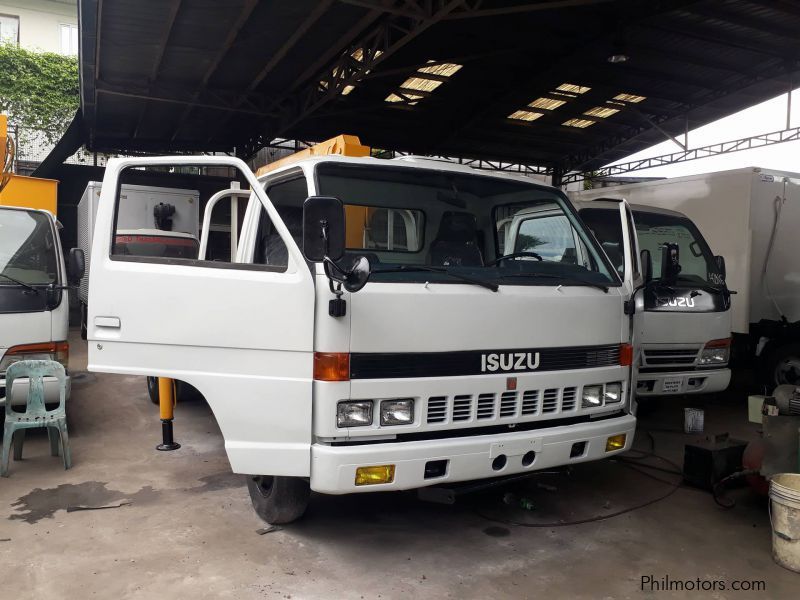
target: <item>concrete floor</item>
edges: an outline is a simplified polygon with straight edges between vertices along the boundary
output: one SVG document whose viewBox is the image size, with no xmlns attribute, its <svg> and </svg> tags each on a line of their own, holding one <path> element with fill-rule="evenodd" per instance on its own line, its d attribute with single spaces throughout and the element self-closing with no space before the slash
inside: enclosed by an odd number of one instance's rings
<svg viewBox="0 0 800 600">
<path fill-rule="evenodd" d="M 524 527 L 507 521 L 540 525 L 603 516 L 663 495 L 672 488 L 615 461 L 578 466 L 570 474 L 548 475 L 464 499 L 452 506 L 423 503 L 410 493 L 333 497 L 315 496 L 304 520 L 263 536 L 256 533 L 263 525 L 251 508 L 242 476 L 231 474 L 217 426 L 203 402 L 184 403 L 177 408 L 176 437 L 184 446 L 176 453 L 155 452 L 160 433 L 157 408 L 149 403 L 143 378 L 85 373 L 85 344 L 73 338 L 71 364 L 75 379 L 69 413 L 74 468 L 64 472 L 59 459 L 49 457 L 46 435 L 28 436 L 24 461 L 12 463 L 11 477 L 0 481 L 0 563 L 8 598 L 260 598 L 346 598 L 445 597 L 470 598 L 615 598 L 670 597 L 674 594 L 641 591 L 641 577 L 718 581 L 763 580 L 767 590 L 759 594 L 729 591 L 679 594 L 674 597 L 743 598 L 797 598 L 800 576 L 775 565 L 770 556 L 770 528 L 765 505 L 745 488 L 731 491 L 738 505 L 727 512 L 717 507 L 707 493 L 682 487 L 663 501 L 605 521 L 569 526 Z M 729 431 L 738 437 L 753 438 L 757 429 L 748 423 L 742 394 L 692 403 L 706 408 L 707 432 Z M 641 420 L 641 428 L 680 429 L 684 402 L 656 403 Z M 681 433 L 654 431 L 657 451 L 680 464 L 685 436 Z M 508 490 L 533 502 L 533 511 L 502 503 Z M 646 450 L 649 439 L 640 433 L 636 445 Z M 120 507 L 80 511 L 77 506 L 116 506 Z M 651 472 L 674 482 L 670 474 Z"/>
</svg>

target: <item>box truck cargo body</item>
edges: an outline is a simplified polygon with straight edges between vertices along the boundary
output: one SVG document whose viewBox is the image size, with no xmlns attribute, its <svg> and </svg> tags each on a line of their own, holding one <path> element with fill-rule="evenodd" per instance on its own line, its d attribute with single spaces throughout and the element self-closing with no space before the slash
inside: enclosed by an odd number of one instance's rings
<svg viewBox="0 0 800 600">
<path fill-rule="evenodd" d="M 625 197 L 630 203 L 681 211 L 697 225 L 714 253 L 725 258 L 727 287 L 736 294 L 732 298 L 732 330 L 734 334 L 734 355 L 754 360 L 765 383 L 772 385 L 783 383 L 800 384 L 800 257 L 797 234 L 800 223 L 800 174 L 753 167 L 580 192 L 576 194 L 582 199 L 602 197 Z"/>
</svg>

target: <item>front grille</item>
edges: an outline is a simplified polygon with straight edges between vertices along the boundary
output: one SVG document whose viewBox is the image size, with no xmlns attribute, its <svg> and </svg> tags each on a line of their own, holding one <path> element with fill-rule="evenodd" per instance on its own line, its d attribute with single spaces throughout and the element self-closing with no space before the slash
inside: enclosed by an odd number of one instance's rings
<svg viewBox="0 0 800 600">
<path fill-rule="evenodd" d="M 686 348 L 658 349 L 643 349 L 644 363 L 645 367 L 694 366 L 700 348 L 700 346 Z"/>
<path fill-rule="evenodd" d="M 477 419 L 490 419 L 494 417 L 494 410 L 495 394 L 479 394 L 478 399 L 477 414 L 476 412 Z"/>
<path fill-rule="evenodd" d="M 447 397 L 441 396 L 437 397 L 431 397 L 428 401 L 428 408 L 427 419 L 428 423 L 436 423 L 445 421 L 447 412 Z"/>
<path fill-rule="evenodd" d="M 484 393 L 477 395 L 462 394 L 450 397 L 444 396 L 436 396 L 428 398 L 427 407 L 427 424 L 438 424 L 477 421 L 500 421 L 522 417 L 533 417 L 543 415 L 551 416 L 578 412 L 578 387 L 567 387 L 565 388 L 549 388 L 542 390 L 506 391 L 500 394 Z"/>
<path fill-rule="evenodd" d="M 503 393 L 502 392 L 500 404 L 500 417 L 512 417 L 516 416 L 517 408 L 517 391 L 508 391 Z"/>
</svg>

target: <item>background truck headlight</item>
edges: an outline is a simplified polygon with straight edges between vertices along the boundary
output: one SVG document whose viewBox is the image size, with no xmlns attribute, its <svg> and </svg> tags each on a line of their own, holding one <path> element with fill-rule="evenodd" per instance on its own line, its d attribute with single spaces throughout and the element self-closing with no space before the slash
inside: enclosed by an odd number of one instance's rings
<svg viewBox="0 0 800 600">
<path fill-rule="evenodd" d="M 615 383 L 610 383 L 606 384 L 604 396 L 605 404 L 611 404 L 616 403 L 622 400 L 622 385 L 619 381 Z"/>
<path fill-rule="evenodd" d="M 373 414 L 373 401 L 344 401 L 337 404 L 337 427 L 352 427 L 367 426 L 372 424 Z"/>
<path fill-rule="evenodd" d="M 399 425 L 412 423 L 414 419 L 414 399 L 406 398 L 408 399 L 401 399 L 383 400 L 380 404 L 380 425 Z"/>
<path fill-rule="evenodd" d="M 698 366 L 721 366 L 725 365 L 729 362 L 731 338 L 712 340 L 705 345 L 698 359 Z"/>
<path fill-rule="evenodd" d="M 591 408 L 601 406 L 603 399 L 603 385 L 589 385 L 583 387 L 582 404 L 583 408 Z"/>
</svg>

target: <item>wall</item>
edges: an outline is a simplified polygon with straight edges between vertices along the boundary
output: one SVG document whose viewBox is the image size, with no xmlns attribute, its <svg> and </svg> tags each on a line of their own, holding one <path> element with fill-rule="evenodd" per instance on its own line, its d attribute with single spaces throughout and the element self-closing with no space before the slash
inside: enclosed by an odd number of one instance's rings
<svg viewBox="0 0 800 600">
<path fill-rule="evenodd" d="M 61 53 L 61 37 L 60 24 L 67 24 L 77 25 L 77 0 L 0 0 L 0 15 L 11 15 L 19 17 L 19 40 L 20 46 L 27 49 Z"/>
</svg>

